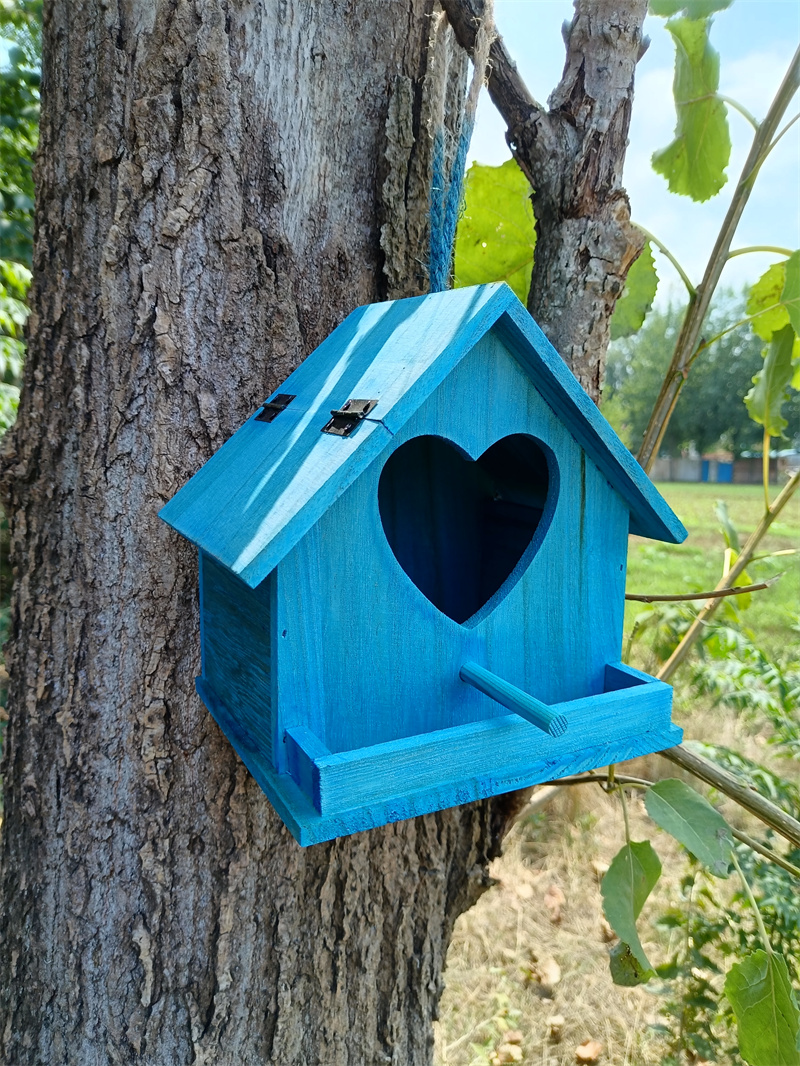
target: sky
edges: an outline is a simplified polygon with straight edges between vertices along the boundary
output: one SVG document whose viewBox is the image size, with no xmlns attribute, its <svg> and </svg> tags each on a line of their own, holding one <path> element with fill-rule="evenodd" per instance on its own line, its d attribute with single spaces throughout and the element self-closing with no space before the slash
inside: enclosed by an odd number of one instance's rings
<svg viewBox="0 0 800 1066">
<path fill-rule="evenodd" d="M 729 181 L 718 196 L 701 205 L 668 192 L 666 181 L 652 170 L 649 160 L 654 150 L 665 147 L 673 138 L 675 116 L 672 98 L 673 44 L 662 19 L 648 16 L 644 29 L 652 43 L 637 68 L 633 114 L 623 179 L 631 200 L 632 217 L 668 246 L 694 282 L 699 282 L 732 193 L 733 181 L 740 173 L 752 139 L 752 128 L 737 112 L 728 111 L 733 149 L 728 169 Z M 741 102 L 758 119 L 763 118 L 800 39 L 800 0 L 736 0 L 729 9 L 715 14 L 711 42 L 721 55 L 721 92 Z M 565 55 L 560 26 L 574 14 L 571 0 L 495 0 L 495 20 L 534 99 L 544 104 L 561 75 Z M 794 249 L 800 247 L 800 125 L 798 121 L 776 147 L 760 173 L 733 242 L 734 248 L 752 245 L 777 245 Z M 484 90 L 481 96 L 469 159 L 495 166 L 511 155 L 505 143 L 505 125 Z M 760 253 L 733 258 L 726 267 L 721 283 L 738 288 L 757 279 L 776 257 Z M 683 299 L 685 291 L 669 261 L 656 253 L 660 283 L 658 300 Z M 787 120 L 800 110 L 800 93 L 787 111 Z M 6 49 L 0 41 L 0 63 L 6 60 Z"/>
<path fill-rule="evenodd" d="M 662 19 L 648 16 L 644 29 L 652 43 L 637 68 L 632 123 L 623 179 L 631 201 L 632 217 L 668 246 L 694 282 L 699 282 L 752 141 L 753 129 L 741 115 L 729 109 L 729 123 L 733 148 L 727 172 L 729 179 L 719 195 L 702 205 L 668 192 L 666 181 L 652 170 L 649 160 L 654 150 L 665 147 L 674 137 L 675 116 L 672 94 L 674 48 Z M 800 0 L 736 0 L 730 8 L 715 15 L 710 40 L 721 56 L 720 91 L 741 103 L 758 119 L 763 118 L 800 40 Z M 531 93 L 543 105 L 561 76 L 565 54 L 560 26 L 574 14 L 571 0 L 495 0 L 495 22 Z M 800 125 L 798 121 L 776 147 L 762 169 L 731 246 L 776 245 L 793 249 L 800 247 Z M 495 166 L 508 158 L 504 123 L 483 90 L 468 159 Z M 726 267 L 721 284 L 738 288 L 757 279 L 776 257 L 759 253 L 735 257 Z M 660 300 L 684 297 L 685 290 L 667 259 L 657 255 Z M 787 122 L 800 108 L 800 96 L 796 96 L 786 115 Z"/>
</svg>

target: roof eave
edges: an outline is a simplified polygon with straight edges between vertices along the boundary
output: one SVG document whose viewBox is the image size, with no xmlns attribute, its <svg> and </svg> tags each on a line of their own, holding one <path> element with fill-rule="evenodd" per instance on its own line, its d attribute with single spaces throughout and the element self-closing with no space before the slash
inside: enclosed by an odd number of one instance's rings
<svg viewBox="0 0 800 1066">
<path fill-rule="evenodd" d="M 630 531 L 647 538 L 669 543 L 681 543 L 687 536 L 686 529 L 641 467 L 582 388 L 559 354 L 524 307 L 515 299 L 497 320 L 495 327 L 523 366 L 527 365 L 537 388 L 547 402 L 629 506 L 631 518 Z"/>
</svg>

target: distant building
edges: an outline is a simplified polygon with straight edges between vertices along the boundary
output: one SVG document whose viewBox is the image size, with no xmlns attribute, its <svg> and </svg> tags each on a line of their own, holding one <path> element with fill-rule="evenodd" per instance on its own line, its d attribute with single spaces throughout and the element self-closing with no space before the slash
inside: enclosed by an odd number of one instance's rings
<svg viewBox="0 0 800 1066">
<path fill-rule="evenodd" d="M 650 474 L 654 481 L 699 482 L 726 484 L 761 484 L 763 479 L 762 456 L 758 453 L 746 453 L 735 459 L 731 452 L 718 451 L 700 456 L 659 457 L 654 464 Z M 800 452 L 792 449 L 772 454 L 770 460 L 769 481 L 773 484 L 787 480 L 800 466 Z"/>
</svg>

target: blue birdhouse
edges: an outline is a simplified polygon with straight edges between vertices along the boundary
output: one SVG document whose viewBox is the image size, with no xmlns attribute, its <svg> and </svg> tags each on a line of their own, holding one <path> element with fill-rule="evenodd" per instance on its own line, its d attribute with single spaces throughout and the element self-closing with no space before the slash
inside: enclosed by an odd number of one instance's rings
<svg viewBox="0 0 800 1066">
<path fill-rule="evenodd" d="M 680 742 L 682 732 L 671 724 L 671 687 L 620 662 L 628 533 L 676 544 L 686 537 L 684 528 L 512 292 L 502 283 L 357 308 L 161 510 L 161 517 L 199 548 L 202 662 L 197 692 L 298 842 L 306 845 L 659 750 Z"/>
</svg>

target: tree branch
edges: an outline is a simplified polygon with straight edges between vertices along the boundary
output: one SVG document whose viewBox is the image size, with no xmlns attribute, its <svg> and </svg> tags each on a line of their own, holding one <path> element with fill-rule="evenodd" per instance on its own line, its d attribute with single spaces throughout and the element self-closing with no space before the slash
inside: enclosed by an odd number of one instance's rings
<svg viewBox="0 0 800 1066">
<path fill-rule="evenodd" d="M 592 399 L 599 400 L 609 335 L 609 320 L 630 266 L 645 243 L 642 235 L 630 222 L 630 207 L 621 182 L 629 126 L 635 66 L 643 48 L 642 26 L 647 6 L 646 0 L 633 0 L 621 6 L 614 0 L 576 0 L 576 14 L 564 33 L 567 49 L 564 72 L 546 110 L 532 98 L 500 38 L 494 42 L 490 55 L 489 94 L 508 126 L 507 139 L 516 160 L 532 185 L 538 239 L 528 308 Z M 458 42 L 470 52 L 474 48 L 476 24 L 483 14 L 483 0 L 441 0 Z"/>
<path fill-rule="evenodd" d="M 660 595 L 626 594 L 625 600 L 648 603 L 659 602 L 678 602 L 716 599 L 755 592 L 771 587 L 783 574 L 779 574 L 763 582 L 746 586 L 726 587 L 711 591 L 688 594 Z"/>
<path fill-rule="evenodd" d="M 741 783 L 738 779 L 709 760 L 690 751 L 685 746 L 679 745 L 662 751 L 658 754 L 717 789 L 764 822 L 793 844 L 795 848 L 800 848 L 800 822 L 752 788 Z"/>
<path fill-rule="evenodd" d="M 547 111 L 535 101 L 524 82 L 500 35 L 496 36 L 490 50 L 488 90 L 491 99 L 507 126 L 507 141 L 514 152 L 516 144 L 524 143 L 531 149 L 540 135 L 547 142 L 550 132 Z M 483 16 L 484 0 L 440 0 L 459 44 L 469 55 L 473 55 L 478 24 Z M 531 182 L 532 176 L 527 159 L 518 157 L 518 161 Z"/>
<path fill-rule="evenodd" d="M 800 470 L 787 483 L 772 505 L 764 514 L 759 524 L 748 539 L 732 568 L 721 579 L 717 590 L 724 589 L 744 571 L 751 561 L 759 544 L 769 528 L 800 485 Z M 708 622 L 719 606 L 720 600 L 715 598 L 709 600 L 699 612 L 694 621 L 657 675 L 660 680 L 668 680 L 685 659 L 693 646 L 699 638 L 703 628 Z"/>
<path fill-rule="evenodd" d="M 761 855 L 800 879 L 800 869 L 785 858 L 748 834 L 731 826 L 732 836 Z M 607 783 L 608 779 L 605 774 L 585 773 L 546 783 L 542 790 L 544 794 L 542 807 L 550 800 L 549 789 L 559 791 L 561 787 L 594 783 L 598 784 L 608 793 Z M 615 774 L 616 785 L 645 789 L 652 787 L 655 782 L 645 779 L 622 774 Z M 775 828 L 772 821 L 760 818 L 769 828 Z M 537 792 L 533 799 L 539 798 Z"/>
<path fill-rule="evenodd" d="M 670 367 L 666 374 L 639 451 L 638 460 L 648 474 L 656 457 L 680 392 L 687 377 L 686 372 L 697 350 L 701 328 L 729 254 L 730 246 L 753 187 L 755 175 L 769 152 L 775 132 L 792 98 L 800 85 L 800 48 L 798 48 L 765 118 L 758 129 L 706 268 L 703 279 L 691 300 L 676 344 Z"/>
</svg>

